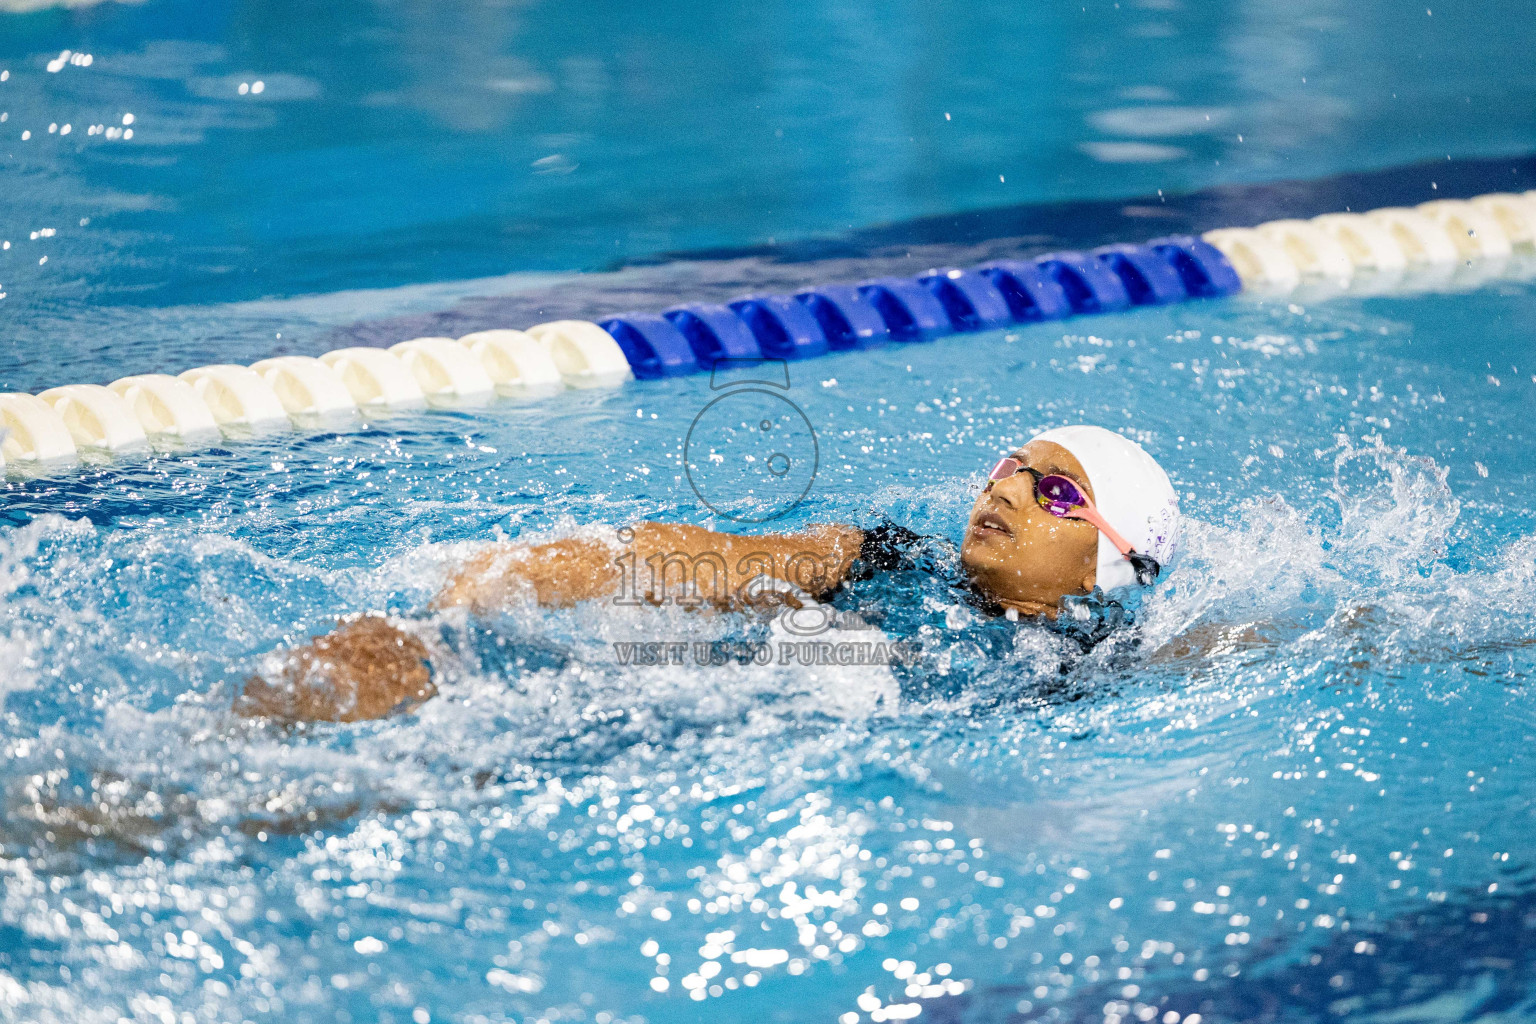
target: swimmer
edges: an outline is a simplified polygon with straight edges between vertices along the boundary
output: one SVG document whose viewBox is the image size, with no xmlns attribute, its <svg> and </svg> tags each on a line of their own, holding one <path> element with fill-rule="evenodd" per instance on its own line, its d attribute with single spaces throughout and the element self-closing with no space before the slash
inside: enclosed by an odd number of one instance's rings
<svg viewBox="0 0 1536 1024">
<path fill-rule="evenodd" d="M 1137 443 L 1102 427 L 1072 426 L 1045 431 L 995 464 L 966 521 L 954 584 L 971 603 L 993 614 L 1054 623 L 1068 600 L 1093 595 L 1112 605 L 1123 590 L 1151 586 L 1175 551 L 1179 521 L 1178 498 L 1165 472 Z M 561 607 L 600 598 L 631 604 L 666 602 L 738 610 L 824 600 L 846 586 L 879 572 L 923 567 L 922 548 L 933 541 L 889 522 L 870 529 L 827 523 L 788 534 L 732 535 L 689 525 L 643 522 L 618 532 L 617 538 L 575 537 L 538 545 L 489 543 L 459 564 L 431 605 L 435 611 L 462 608 L 475 615 L 492 615 L 522 601 Z M 380 614 L 345 619 L 335 631 L 273 657 L 269 670 L 248 680 L 234 707 L 240 715 L 291 721 L 355 721 L 382 717 L 414 707 L 435 695 L 432 639 Z"/>
</svg>

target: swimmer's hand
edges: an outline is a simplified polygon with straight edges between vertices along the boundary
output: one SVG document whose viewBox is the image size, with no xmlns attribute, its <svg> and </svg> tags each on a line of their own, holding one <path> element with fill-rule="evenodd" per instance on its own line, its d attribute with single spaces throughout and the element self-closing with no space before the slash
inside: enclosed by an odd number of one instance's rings
<svg viewBox="0 0 1536 1024">
<path fill-rule="evenodd" d="M 369 615 L 345 621 L 335 631 L 280 655 L 281 662 L 274 672 L 249 678 L 233 709 L 243 717 L 264 717 L 286 722 L 350 722 L 382 718 L 403 710 L 409 710 L 437 693 L 428 666 L 429 651 L 422 641 L 400 630 L 381 617 Z"/>
<path fill-rule="evenodd" d="M 494 613 L 529 597 L 543 605 L 564 606 L 601 597 L 625 597 L 650 604 L 675 603 L 733 609 L 784 599 L 771 589 L 758 586 L 766 578 L 786 582 L 818 600 L 842 585 L 859 553 L 863 532 L 853 527 L 827 524 L 811 526 L 796 534 L 732 535 L 689 525 L 643 522 L 620 534 L 626 539 L 569 538 L 536 546 L 490 544 L 466 560 L 435 599 L 434 608 L 466 607 L 479 614 Z"/>
</svg>

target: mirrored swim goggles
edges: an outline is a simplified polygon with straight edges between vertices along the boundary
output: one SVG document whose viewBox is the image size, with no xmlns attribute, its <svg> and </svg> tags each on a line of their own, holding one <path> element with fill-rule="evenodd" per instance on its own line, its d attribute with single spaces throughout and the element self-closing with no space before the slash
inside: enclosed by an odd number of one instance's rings
<svg viewBox="0 0 1536 1024">
<path fill-rule="evenodd" d="M 1022 471 L 1034 477 L 1034 493 L 1036 502 L 1052 516 L 1083 520 L 1094 526 L 1113 544 L 1132 566 L 1138 582 L 1144 586 L 1151 586 L 1159 576 L 1161 568 L 1156 558 L 1138 552 L 1118 533 L 1098 511 L 1091 500 L 1071 478 L 1056 474 L 1042 474 L 1012 457 L 1004 457 L 998 461 L 989 474 L 985 491 L 990 492 L 996 482 L 1009 478 Z"/>
</svg>

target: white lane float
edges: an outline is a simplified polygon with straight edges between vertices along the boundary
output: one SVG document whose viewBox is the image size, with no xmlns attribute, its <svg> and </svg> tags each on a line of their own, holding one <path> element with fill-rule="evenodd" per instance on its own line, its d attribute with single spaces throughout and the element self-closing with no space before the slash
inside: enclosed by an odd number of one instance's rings
<svg viewBox="0 0 1536 1024">
<path fill-rule="evenodd" d="M 329 417 L 356 412 L 356 404 L 341 377 L 334 369 L 318 358 L 303 356 L 283 356 L 260 361 L 251 365 L 250 369 L 257 373 L 276 394 L 288 416 L 311 417 Z"/>
<path fill-rule="evenodd" d="M 1473 198 L 1467 202 L 1496 220 L 1512 245 L 1525 246 L 1536 246 L 1536 197 L 1511 193 L 1494 193 Z"/>
<path fill-rule="evenodd" d="M 72 458 L 78 453 L 67 423 L 51 405 L 37 396 L 25 393 L 0 393 L 0 464 L 20 462 L 42 462 Z"/>
<path fill-rule="evenodd" d="M 1385 229 L 1402 252 L 1409 265 L 1449 264 L 1457 262 L 1457 248 L 1443 229 L 1430 217 L 1418 210 L 1398 207 L 1390 207 L 1365 212 L 1362 216 Z"/>
<path fill-rule="evenodd" d="M 1440 226 L 1452 242 L 1463 259 L 1489 259 L 1506 258 L 1511 255 L 1512 247 L 1495 217 L 1470 202 L 1458 200 L 1438 200 L 1421 204 L 1415 208 Z"/>
<path fill-rule="evenodd" d="M 77 448 L 89 448 L 110 451 L 129 449 L 147 444 L 147 435 L 135 414 L 124 398 L 107 387 L 96 385 L 68 385 L 43 391 L 37 397 L 52 408 L 62 418 Z"/>
<path fill-rule="evenodd" d="M 1407 258 L 1385 226 L 1362 215 L 1351 213 L 1336 213 L 1313 217 L 1311 223 L 1330 237 L 1338 244 L 1355 269 L 1382 272 L 1400 271 L 1407 266 Z"/>
<path fill-rule="evenodd" d="M 401 358 L 392 352 L 372 347 L 349 347 L 326 353 L 319 358 L 340 376 L 353 400 L 362 407 L 407 408 L 425 405 L 426 396 L 412 372 Z"/>
<path fill-rule="evenodd" d="M 1347 283 L 1354 275 L 1354 265 L 1342 245 L 1329 233 L 1310 221 L 1295 219 L 1285 219 L 1259 225 L 1254 230 L 1282 247 L 1303 277 L 1320 278 L 1336 283 Z"/>
<path fill-rule="evenodd" d="M 574 388 L 612 387 L 634 377 L 629 364 L 618 344 L 610 335 L 595 323 L 575 320 L 561 320 L 529 327 L 526 333 L 542 345 L 551 357 L 566 384 Z"/>
<path fill-rule="evenodd" d="M 176 377 L 163 374 L 145 374 L 125 377 L 107 386 L 124 400 L 147 435 L 151 437 L 171 437 L 187 439 L 218 434 L 218 425 L 211 411 L 190 384 Z"/>
<path fill-rule="evenodd" d="M 509 397 L 526 397 L 558 389 L 564 386 L 562 375 L 549 351 L 527 332 L 504 329 L 477 332 L 463 336 L 458 341 L 478 359 L 490 377 L 498 394 Z"/>
<path fill-rule="evenodd" d="M 209 409 L 219 426 L 247 428 L 290 423 L 288 414 L 275 390 L 257 373 L 249 367 L 232 364 L 216 364 L 185 371 L 177 376 L 190 386 Z"/>
<path fill-rule="evenodd" d="M 427 337 L 404 341 L 390 347 L 388 351 L 402 362 L 430 403 L 456 405 L 481 403 L 488 400 L 495 391 L 495 385 L 481 362 L 470 350 L 453 339 L 444 337 Z"/>
<path fill-rule="evenodd" d="M 1245 289 L 1271 293 L 1292 291 L 1301 281 L 1300 270 L 1283 245 L 1251 228 L 1228 228 L 1208 231 L 1202 237 L 1226 257 L 1237 273 Z"/>
<path fill-rule="evenodd" d="M 1408 271 L 1407 259 L 1389 231 L 1381 225 L 1357 213 L 1324 214 L 1311 219 L 1311 223 L 1331 237 L 1341 246 L 1354 268 L 1354 273 L 1348 284 L 1348 291 L 1352 294 L 1367 296 L 1390 294 L 1401 290 Z"/>
</svg>

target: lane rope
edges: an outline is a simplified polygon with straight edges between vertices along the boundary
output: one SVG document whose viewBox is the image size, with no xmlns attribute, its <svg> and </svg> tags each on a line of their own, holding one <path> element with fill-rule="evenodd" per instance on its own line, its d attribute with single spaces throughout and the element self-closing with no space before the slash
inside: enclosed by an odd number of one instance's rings
<svg viewBox="0 0 1536 1024">
<path fill-rule="evenodd" d="M 998 260 L 970 269 L 942 268 L 915 275 L 815 287 L 790 295 L 752 294 L 724 304 L 687 304 L 656 313 L 628 313 L 593 322 L 566 319 L 525 328 L 479 331 L 461 338 L 425 337 L 383 348 L 347 347 L 316 356 L 279 356 L 244 366 L 223 363 L 170 374 L 135 374 L 106 385 L 64 385 L 39 393 L 0 393 L 0 465 L 13 470 L 76 459 L 82 450 L 125 453 L 167 438 L 191 444 L 248 436 L 254 429 L 332 423 L 379 410 L 471 407 L 502 399 L 527 401 L 567 388 L 613 388 L 631 379 L 654 379 L 708 371 L 719 359 L 800 359 L 1020 324 L 1243 293 L 1278 298 L 1308 288 L 1317 296 L 1350 289 L 1362 295 L 1446 286 L 1463 266 L 1476 266 L 1483 280 L 1498 275 L 1516 252 L 1536 247 L 1535 190 L 1266 223 L 1020 260 Z"/>
</svg>

